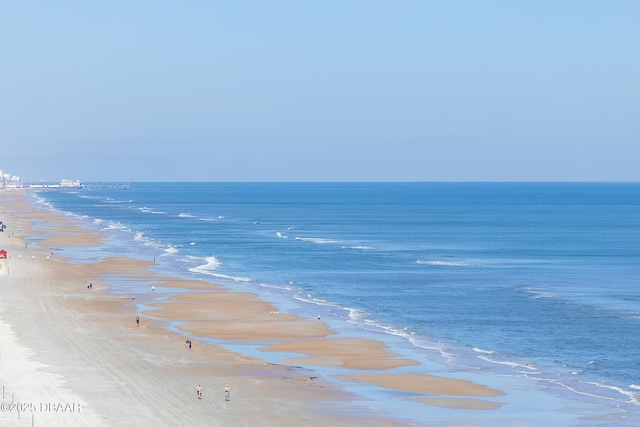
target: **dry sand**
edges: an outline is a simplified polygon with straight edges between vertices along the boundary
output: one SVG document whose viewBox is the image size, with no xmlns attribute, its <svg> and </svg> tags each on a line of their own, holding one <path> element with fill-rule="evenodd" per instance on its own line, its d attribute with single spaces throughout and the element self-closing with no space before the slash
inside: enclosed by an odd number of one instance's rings
<svg viewBox="0 0 640 427">
<path fill-rule="evenodd" d="M 99 245 L 105 237 L 65 217 L 32 208 L 21 192 L 0 192 L 0 218 L 8 227 L 0 236 L 0 247 L 9 251 L 9 274 L 0 275 L 0 381 L 3 386 L 3 410 L 0 414 L 0 425 L 34 426 L 294 426 L 411 425 L 390 419 L 370 405 L 360 406 L 351 395 L 313 372 L 313 366 L 333 366 L 368 372 L 345 374 L 342 379 L 374 384 L 391 389 L 420 393 L 415 400 L 428 405 L 466 409 L 495 409 L 501 404 L 476 397 L 492 398 L 502 393 L 474 383 L 422 374 L 397 374 L 392 369 L 418 363 L 389 352 L 383 344 L 373 340 L 336 337 L 324 322 L 283 313 L 249 293 L 231 292 L 216 284 L 155 275 L 152 262 L 122 257 L 112 257 L 74 263 L 65 257 L 65 248 Z M 270 350 L 300 353 L 300 358 L 293 358 L 276 365 L 257 358 L 246 357 L 195 339 L 193 349 L 185 348 L 185 335 L 228 340 L 260 341 Z M 126 280 L 160 288 L 179 287 L 195 291 L 177 295 L 162 303 L 152 302 L 153 294 L 139 296 L 108 293 L 109 280 Z M 233 393 L 230 402 L 223 401 L 223 386 L 229 382 Z M 185 322 L 176 333 L 166 327 L 170 319 Z M 140 302 L 156 308 L 141 313 L 136 310 Z M 203 386 L 204 399 L 196 400 L 196 385 Z M 37 245 L 25 245 L 25 238 L 38 236 Z M 95 284 L 92 290 L 86 289 L 89 282 Z M 142 318 L 137 328 L 135 316 Z M 18 414 L 18 403 L 25 411 Z"/>
</svg>

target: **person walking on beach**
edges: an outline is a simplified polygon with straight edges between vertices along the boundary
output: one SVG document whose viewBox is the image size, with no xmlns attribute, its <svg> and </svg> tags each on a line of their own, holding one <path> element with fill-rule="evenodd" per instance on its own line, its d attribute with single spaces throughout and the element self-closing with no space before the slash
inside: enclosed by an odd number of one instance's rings
<svg viewBox="0 0 640 427">
<path fill-rule="evenodd" d="M 197 395 L 198 399 L 201 399 L 202 397 L 202 389 L 201 385 L 198 385 L 197 388 Z"/>
<path fill-rule="evenodd" d="M 152 292 L 156 291 L 155 290 L 155 286 L 153 284 L 152 286 Z"/>
<path fill-rule="evenodd" d="M 225 395 L 225 400 L 228 401 L 229 401 L 230 397 L 230 388 L 228 384 L 227 384 L 224 389 Z"/>
<path fill-rule="evenodd" d="M 189 340 L 189 350 L 191 350 L 192 346 L 192 340 Z"/>
<path fill-rule="evenodd" d="M 139 317 L 136 317 L 136 321 L 137 327 L 139 327 L 139 323 L 140 321 Z"/>
</svg>

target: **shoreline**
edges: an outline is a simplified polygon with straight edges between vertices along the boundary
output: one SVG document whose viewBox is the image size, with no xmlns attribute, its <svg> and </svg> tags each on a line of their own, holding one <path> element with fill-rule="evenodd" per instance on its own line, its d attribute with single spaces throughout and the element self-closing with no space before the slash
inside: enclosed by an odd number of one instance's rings
<svg viewBox="0 0 640 427">
<path fill-rule="evenodd" d="M 364 402 L 347 389 L 373 386 L 400 392 L 427 408 L 453 410 L 449 423 L 470 419 L 470 411 L 492 412 L 505 403 L 503 391 L 467 380 L 432 376 L 425 368 L 407 373 L 401 367 L 421 366 L 419 361 L 390 352 L 382 342 L 365 338 L 349 339 L 340 336 L 323 321 L 278 312 L 273 305 L 248 292 L 239 292 L 206 281 L 177 278 L 155 273 L 152 262 L 121 256 L 105 256 L 74 263 L 73 248 L 94 248 L 104 243 L 105 236 L 63 216 L 35 208 L 27 200 L 5 203 L 14 193 L 0 193 L 3 220 L 19 220 L 20 239 L 37 238 L 37 243 L 24 248 L 17 242 L 0 234 L 0 243 L 10 250 L 11 282 L 17 273 L 29 277 L 32 292 L 23 296 L 51 306 L 51 312 L 40 316 L 34 311 L 30 322 L 42 325 L 40 335 L 49 334 L 47 352 L 32 339 L 25 339 L 25 323 L 15 322 L 14 310 L 8 310 L 10 323 L 34 352 L 34 358 L 60 372 L 66 383 L 108 425 L 142 425 L 152 419 L 160 425 L 177 425 L 205 420 L 234 425 L 346 425 L 363 424 L 386 425 L 422 425 L 375 409 L 375 404 Z M 71 349 L 113 367 L 106 370 L 77 358 L 76 363 L 99 384 L 127 374 L 134 377 L 135 390 L 147 398 L 133 396 L 126 383 L 110 385 L 100 400 L 93 399 L 91 391 L 73 371 L 57 364 Z M 255 342 L 261 351 L 295 355 L 270 364 L 263 358 L 239 354 L 214 344 L 212 340 L 232 342 Z M 210 394 L 220 394 L 226 382 L 232 385 L 232 402 L 241 401 L 237 407 L 217 401 L 198 406 L 191 399 L 199 382 L 203 382 L 205 402 Z M 87 349 L 77 345 L 56 346 L 55 335 L 72 342 L 72 332 L 86 338 L 88 330 L 97 334 L 102 343 L 92 336 Z M 59 320 L 58 310 L 75 319 L 84 319 L 80 325 L 71 320 L 63 323 L 76 331 L 63 331 L 46 320 Z M 52 276 L 50 288 L 55 284 L 56 292 L 35 296 L 43 288 L 39 281 L 45 273 Z M 126 282 L 132 293 L 112 292 L 118 281 Z M 175 389 L 173 399 L 157 397 L 158 389 Z M 184 336 L 193 336 L 194 346 L 190 351 L 185 348 Z M 179 400 L 185 413 L 164 407 Z M 115 414 L 110 406 L 125 407 L 137 407 L 121 411 L 128 415 Z M 322 366 L 337 374 L 327 379 Z M 123 355 L 100 351 L 115 347 Z M 83 284 L 93 282 L 96 289 L 87 290 Z M 15 263 L 14 255 L 24 251 L 22 259 Z M 484 417 L 476 425 L 492 425 Z M 133 320 L 137 314 L 142 320 L 139 328 Z M 150 395 L 162 403 L 148 404 Z M 14 227 L 7 224 L 7 232 L 12 233 Z M 47 355 L 54 348 L 57 356 Z M 172 377 L 167 383 L 162 376 Z M 175 329 L 166 326 L 178 323 Z"/>
<path fill-rule="evenodd" d="M 36 425 L 59 426 L 78 425 L 183 425 L 187 424 L 218 425 L 284 425 L 288 424 L 325 425 L 350 425 L 354 419 L 391 425 L 400 424 L 375 417 L 322 413 L 317 402 L 330 402 L 347 398 L 344 393 L 321 384 L 308 386 L 309 376 L 304 370 L 295 370 L 288 366 L 267 364 L 260 360 L 241 356 L 218 347 L 196 342 L 193 349 L 186 350 L 181 336 L 166 330 L 152 321 L 135 325 L 137 299 L 133 296 L 108 293 L 108 276 L 126 276 L 128 281 L 166 280 L 148 270 L 151 263 L 124 257 L 96 260 L 92 263 L 74 263 L 72 257 L 65 255 L 65 247 L 89 247 L 99 240 L 99 235 L 52 213 L 35 210 L 17 193 L 2 193 L 2 212 L 7 228 L 0 241 L 9 254 L 9 274 L 0 278 L 3 283 L 0 296 L 3 345 L 0 378 L 15 402 L 29 402 L 35 405 L 20 413 L 17 406 L 0 414 L 0 419 L 30 424 L 32 414 Z M 49 412 L 40 406 L 54 403 L 77 405 L 81 410 L 74 412 Z M 232 399 L 226 403 L 222 398 L 225 383 L 232 384 Z M 64 239 L 47 237 L 48 232 L 59 233 L 57 226 L 64 221 Z M 198 383 L 204 388 L 203 400 L 193 399 Z M 289 403 L 282 407 L 275 407 L 274 397 Z M 33 244 L 22 243 L 35 237 L 42 239 Z M 264 423 L 264 413 L 269 413 L 268 422 Z M 93 290 L 86 289 L 89 282 L 93 283 Z M 23 365 L 32 366 L 27 372 Z"/>
</svg>

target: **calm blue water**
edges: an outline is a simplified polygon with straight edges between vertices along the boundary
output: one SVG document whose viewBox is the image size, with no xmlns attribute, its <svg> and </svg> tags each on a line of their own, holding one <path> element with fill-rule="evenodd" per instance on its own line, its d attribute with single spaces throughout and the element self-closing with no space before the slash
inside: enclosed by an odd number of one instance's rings
<svg viewBox="0 0 640 427">
<path fill-rule="evenodd" d="M 327 320 L 355 333 L 382 333 L 399 338 L 396 343 L 427 361 L 441 363 L 450 370 L 468 369 L 492 375 L 527 379 L 533 388 L 565 399 L 609 405 L 638 413 L 640 400 L 640 184 L 408 183 L 133 183 L 130 189 L 47 190 L 37 193 L 42 200 L 109 233 L 112 245 L 119 246 L 138 257 L 158 259 L 159 268 L 187 277 L 205 275 L 210 281 L 251 287 L 285 301 L 296 301 L 291 310 L 313 317 L 320 311 Z"/>
</svg>

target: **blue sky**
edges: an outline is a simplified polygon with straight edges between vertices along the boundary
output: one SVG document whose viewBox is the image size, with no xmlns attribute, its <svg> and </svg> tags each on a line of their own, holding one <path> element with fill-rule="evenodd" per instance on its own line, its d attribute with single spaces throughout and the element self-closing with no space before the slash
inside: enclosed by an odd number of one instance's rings
<svg viewBox="0 0 640 427">
<path fill-rule="evenodd" d="M 640 181 L 640 1 L 433 1 L 407 0 L 105 1 L 90 0 L 0 1 L 0 168 L 31 180 L 146 181 Z"/>
</svg>

